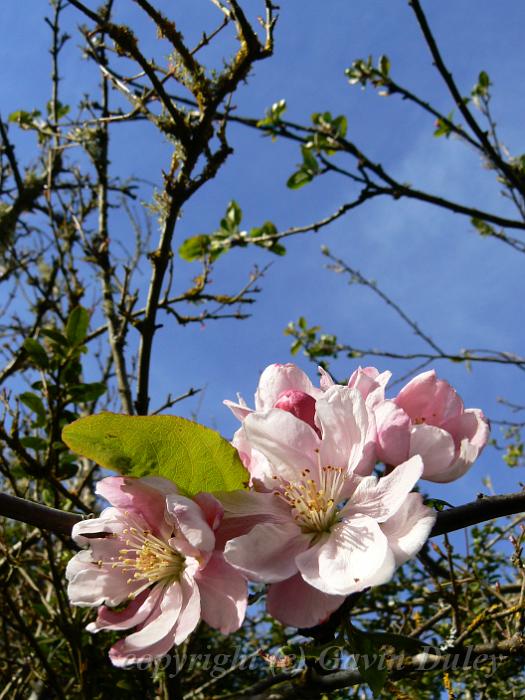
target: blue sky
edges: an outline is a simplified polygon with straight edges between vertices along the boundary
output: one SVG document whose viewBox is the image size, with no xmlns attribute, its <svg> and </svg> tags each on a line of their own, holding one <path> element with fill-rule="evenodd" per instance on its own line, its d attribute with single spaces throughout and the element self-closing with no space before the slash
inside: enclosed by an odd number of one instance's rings
<svg viewBox="0 0 525 700">
<path fill-rule="evenodd" d="M 268 363 L 289 361 L 290 339 L 283 335 L 284 326 L 301 315 L 356 346 L 408 351 L 425 348 L 367 289 L 348 285 L 342 277 L 326 270 L 321 244 L 378 283 L 444 348 L 453 352 L 465 347 L 487 347 L 523 353 L 523 280 L 521 255 L 494 241 L 479 239 L 467 219 L 414 202 L 372 201 L 318 234 L 288 239 L 288 255 L 281 259 L 253 249 L 236 250 L 219 260 L 214 276 L 218 290 L 234 290 L 245 281 L 252 265 L 272 262 L 250 320 L 215 322 L 183 328 L 168 322 L 158 335 L 152 375 L 152 407 L 163 403 L 167 390 L 176 395 L 191 386 L 206 386 L 204 394 L 179 406 L 182 416 L 197 411 L 199 420 L 230 436 L 237 424 L 220 402 L 240 391 L 250 403 L 260 373 Z M 325 3 L 298 0 L 281 3 L 274 58 L 256 65 L 248 82 L 233 99 L 239 114 L 259 117 L 275 100 L 287 99 L 289 119 L 306 123 L 315 110 L 347 115 L 350 138 L 400 180 L 456 200 L 504 214 L 511 212 L 491 174 L 483 168 L 474 152 L 456 140 L 433 139 L 433 121 L 409 104 L 349 86 L 343 72 L 357 57 L 389 55 L 394 78 L 447 114 L 453 107 L 436 73 L 407 3 L 401 0 L 331 0 Z M 186 206 L 177 232 L 177 245 L 188 236 L 215 230 L 229 200 L 235 199 L 243 209 L 246 229 L 270 219 L 280 228 L 310 223 L 331 213 L 354 194 L 344 179 L 329 176 L 293 193 L 284 184 L 300 159 L 297 146 L 283 141 L 272 142 L 254 131 L 232 126 L 229 139 L 236 152 L 215 180 Z M 520 154 L 525 103 L 522 42 L 525 6 L 511 1 L 467 0 L 460 3 L 423 3 L 436 37 L 462 93 L 467 95 L 483 68 L 494 83 L 494 110 L 502 138 L 513 154 Z M 3 117 L 16 109 L 43 108 L 48 98 L 48 29 L 41 19 L 47 4 L 41 0 L 25 0 L 23 13 L 18 0 L 3 0 L 0 10 L 0 109 Z M 524 375 L 514 368 L 476 367 L 468 374 L 462 366 L 441 363 L 436 369 L 457 387 L 467 406 L 479 406 L 494 419 L 512 417 L 495 402 L 498 395 L 523 404 Z M 169 148 L 149 127 L 113 129 L 112 163 L 117 171 L 159 184 L 161 168 L 167 168 Z M 481 487 L 481 478 L 490 473 L 496 491 L 517 490 L 521 473 L 508 471 L 494 451 L 488 451 L 468 475 L 453 487 L 430 487 L 433 494 L 459 502 L 471 499 Z M 66 48 L 61 101 L 73 104 L 98 80 L 95 67 L 80 58 L 78 33 Z M 174 13 L 180 29 L 194 40 L 219 22 L 218 12 L 207 0 L 162 2 L 166 14 Z M 149 56 L 168 47 L 156 45 L 149 21 L 141 19 L 137 29 Z M 225 32 L 205 57 L 218 67 L 225 50 L 234 46 Z M 139 14 L 131 0 L 117 0 L 115 4 L 121 20 L 135 23 Z M 181 285 L 199 271 L 197 266 L 179 260 L 177 274 Z M 18 145 L 19 156 L 32 158 L 32 136 L 23 134 Z M 129 226 L 124 217 L 114 216 L 115 238 L 127 238 Z M 336 377 L 348 375 L 358 364 L 340 360 L 332 366 Z M 403 374 L 407 366 L 377 359 L 378 367 Z M 263 11 L 261 1 L 249 0 L 243 3 L 252 18 Z M 80 19 L 71 7 L 64 13 L 71 32 Z M 143 185 L 140 197 L 151 202 L 152 187 Z M 314 377 L 315 369 L 299 356 L 296 361 Z"/>
</svg>

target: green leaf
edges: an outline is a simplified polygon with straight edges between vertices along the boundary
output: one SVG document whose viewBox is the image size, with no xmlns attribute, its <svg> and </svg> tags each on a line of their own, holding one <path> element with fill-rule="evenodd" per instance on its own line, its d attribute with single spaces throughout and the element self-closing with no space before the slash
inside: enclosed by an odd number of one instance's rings
<svg viewBox="0 0 525 700">
<path fill-rule="evenodd" d="M 298 189 L 312 181 L 312 175 L 307 171 L 301 169 L 293 174 L 288 180 L 286 184 L 288 188 L 293 189 Z"/>
<path fill-rule="evenodd" d="M 265 118 L 262 119 L 257 122 L 258 127 L 265 127 L 273 126 L 277 125 L 286 109 L 286 101 L 282 99 L 272 105 L 271 108 L 267 109 Z"/>
<path fill-rule="evenodd" d="M 47 354 L 43 346 L 36 340 L 32 338 L 28 338 L 24 340 L 23 346 L 30 358 L 37 367 L 44 369 L 48 367 L 49 363 Z"/>
<path fill-rule="evenodd" d="M 238 227 L 242 220 L 242 212 L 239 206 L 236 201 L 232 200 L 229 204 L 226 213 L 225 217 L 229 224 L 233 227 Z"/>
<path fill-rule="evenodd" d="M 279 243 L 274 241 L 270 241 L 265 244 L 265 246 L 269 252 L 277 255 L 282 256 L 286 255 L 287 249 L 283 245 Z"/>
<path fill-rule="evenodd" d="M 190 262 L 201 259 L 209 252 L 211 237 L 205 234 L 202 234 L 186 239 L 179 248 L 178 252 L 181 258 Z"/>
<path fill-rule="evenodd" d="M 68 114 L 70 110 L 70 106 L 63 104 L 59 101 L 57 101 L 56 106 L 56 115 L 58 120 L 59 120 Z M 53 113 L 53 103 L 50 99 L 46 106 L 48 115 L 51 117 L 53 116 L 52 111 Z"/>
<path fill-rule="evenodd" d="M 478 83 L 482 88 L 486 89 L 491 85 L 490 80 L 488 74 L 484 71 L 480 71 L 478 79 Z"/>
<path fill-rule="evenodd" d="M 492 236 L 496 235 L 495 229 L 490 225 L 484 221 L 475 217 L 471 219 L 471 222 L 475 228 L 476 228 L 480 235 L 485 236 Z"/>
<path fill-rule="evenodd" d="M 440 499 L 432 498 L 427 498 L 424 502 L 428 507 L 433 508 L 438 511 L 443 511 L 447 507 L 453 508 L 454 506 L 448 502 Z"/>
<path fill-rule="evenodd" d="M 438 137 L 445 136 L 447 139 L 453 131 L 452 127 L 453 121 L 453 112 L 450 112 L 445 119 L 441 117 L 437 118 L 435 124 L 436 128 L 434 132 L 434 137 Z"/>
<path fill-rule="evenodd" d="M 346 136 L 348 124 L 347 119 L 343 114 L 333 120 L 332 125 L 333 129 L 337 134 L 339 136 L 344 138 Z"/>
<path fill-rule="evenodd" d="M 361 675 L 369 687 L 375 697 L 379 697 L 387 679 L 388 673 L 387 669 L 379 666 L 377 661 L 372 657 L 372 662 L 369 666 L 361 654 L 357 660 L 357 665 Z"/>
<path fill-rule="evenodd" d="M 302 146 L 301 150 L 303 158 L 304 169 L 311 172 L 313 175 L 319 171 L 319 165 L 317 160 L 309 148 Z"/>
<path fill-rule="evenodd" d="M 78 306 L 73 309 L 68 318 L 65 331 L 67 339 L 71 345 L 78 345 L 82 344 L 86 337 L 89 325 L 89 312 L 81 306 Z"/>
<path fill-rule="evenodd" d="M 51 328 L 45 328 L 40 331 L 43 335 L 49 338 L 57 344 L 62 346 L 67 347 L 68 341 L 66 337 L 61 333 L 55 329 Z"/>
<path fill-rule="evenodd" d="M 387 55 L 381 55 L 378 62 L 380 72 L 384 77 L 388 77 L 390 72 L 390 61 Z"/>
<path fill-rule="evenodd" d="M 100 382 L 94 382 L 92 383 L 81 384 L 70 386 L 69 390 L 70 399 L 76 403 L 83 403 L 95 401 L 107 391 L 107 388 L 105 384 Z"/>
<path fill-rule="evenodd" d="M 130 416 L 107 413 L 102 413 L 80 419 L 65 427 L 62 433 L 62 439 L 73 451 L 95 461 L 103 467 L 136 477 L 156 475 L 172 480 L 186 494 L 191 496 L 201 491 L 229 491 L 244 488 L 248 479 L 248 475 L 234 447 L 217 432 L 196 423 L 177 416 Z"/>
<path fill-rule="evenodd" d="M 373 642 L 380 646 L 386 645 L 412 653 L 417 653 L 424 649 L 428 649 L 428 644 L 418 639 L 395 633 L 383 632 L 372 632 L 368 631 L 367 635 L 371 642 Z"/>
<path fill-rule="evenodd" d="M 41 116 L 41 112 L 39 110 L 35 110 L 28 112 L 23 110 L 19 110 L 10 114 L 8 118 L 8 122 L 16 123 L 20 127 L 24 129 L 29 129 L 33 127 L 33 124 L 36 119 Z"/>
<path fill-rule="evenodd" d="M 36 436 L 27 436 L 20 440 L 21 444 L 26 448 L 28 448 L 40 451 L 46 449 L 48 445 L 47 441 L 40 437 Z"/>
<path fill-rule="evenodd" d="M 67 463 L 62 464 L 57 468 L 56 473 L 60 480 L 68 479 L 73 477 L 77 474 L 78 470 L 78 465 L 75 463 L 71 463 L 65 462 Z"/>
<path fill-rule="evenodd" d="M 375 646 L 371 634 L 352 628 L 350 640 L 354 649 L 356 663 L 361 676 L 368 685 L 373 693 L 374 697 L 378 697 L 386 681 L 388 673 L 386 668 L 383 663 L 384 657 Z"/>
<path fill-rule="evenodd" d="M 38 417 L 41 423 L 45 422 L 46 416 L 46 411 L 42 401 L 38 396 L 30 392 L 23 392 L 19 397 L 21 402 L 33 411 Z"/>
<path fill-rule="evenodd" d="M 300 339 L 296 339 L 292 344 L 290 348 L 290 352 L 292 356 L 295 356 L 301 348 L 302 347 L 302 343 Z"/>
</svg>

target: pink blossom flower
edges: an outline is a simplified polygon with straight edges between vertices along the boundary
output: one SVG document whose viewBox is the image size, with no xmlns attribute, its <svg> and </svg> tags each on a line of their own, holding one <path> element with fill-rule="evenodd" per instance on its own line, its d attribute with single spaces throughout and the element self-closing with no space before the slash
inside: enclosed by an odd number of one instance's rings
<svg viewBox="0 0 525 700">
<path fill-rule="evenodd" d="M 78 545 L 88 545 L 70 560 L 66 571 L 69 598 L 74 605 L 98 607 L 98 618 L 87 627 L 92 632 L 106 630 L 136 630 L 110 648 L 110 658 L 115 666 L 125 666 L 162 656 L 186 639 L 202 617 L 208 624 L 226 634 L 238 629 L 243 621 L 247 600 L 247 586 L 243 576 L 225 561 L 222 552 L 215 547 L 215 534 L 224 513 L 221 504 L 211 494 L 199 494 L 193 500 L 180 495 L 172 482 L 159 478 L 107 477 L 97 484 L 96 492 L 112 504 L 97 518 L 82 521 L 73 527 L 73 538 Z"/>
<path fill-rule="evenodd" d="M 354 371 L 349 380 L 348 386 L 357 388 L 364 399 L 369 406 L 373 407 L 385 399 L 385 387 L 391 377 L 391 371 L 386 371 L 381 373 L 374 367 L 368 367 L 362 368 L 360 367 Z"/>
<path fill-rule="evenodd" d="M 357 475 L 356 469 L 361 462 L 369 430 L 370 414 L 358 389 L 332 385 L 316 400 L 314 426 L 291 412 L 271 407 L 264 412 L 257 411 L 245 416 L 243 424 L 245 440 L 267 460 L 269 472 L 264 474 L 264 484 L 271 492 L 232 492 L 219 496 L 225 510 L 223 523 L 232 538 L 225 545 L 225 559 L 252 580 L 270 583 L 268 606 L 270 613 L 285 623 L 297 626 L 310 626 L 318 623 L 338 607 L 346 595 L 390 580 L 396 567 L 417 553 L 427 538 L 435 519 L 433 512 L 422 504 L 422 496 L 410 492 L 423 471 L 422 458 L 414 457 L 382 478 Z M 236 521 L 242 534 L 235 536 Z"/>
<path fill-rule="evenodd" d="M 263 412 L 273 408 L 282 408 L 294 414 L 314 427 L 313 423 L 315 404 L 315 400 L 323 395 L 323 390 L 315 387 L 305 373 L 292 363 L 270 365 L 262 372 L 255 395 L 255 411 Z M 243 421 L 254 410 L 249 408 L 244 400 L 239 395 L 237 403 L 225 399 L 224 404 L 228 406 L 239 420 Z"/>
<path fill-rule="evenodd" d="M 385 400 L 375 404 L 374 409 L 377 428 L 377 457 L 386 464 L 395 466 L 416 454 L 421 455 L 424 463 L 423 478 L 436 482 L 449 482 L 462 476 L 478 457 L 489 439 L 489 425 L 480 409 L 465 409 L 462 400 L 450 384 L 436 377 L 435 371 L 431 370 L 418 375 L 407 384 L 393 400 Z"/>
<path fill-rule="evenodd" d="M 255 409 L 250 409 L 240 395 L 237 403 L 227 400 L 223 401 L 242 423 L 252 413 L 263 413 L 271 409 L 278 409 L 288 412 L 308 425 L 319 434 L 319 428 L 316 422 L 316 402 L 324 396 L 325 391 L 335 384 L 326 370 L 319 368 L 321 375 L 320 388 L 315 387 L 305 373 L 294 364 L 272 364 L 262 372 L 255 395 Z M 237 449 L 245 466 L 251 474 L 251 484 L 261 491 L 268 487 L 268 481 L 271 477 L 272 471 L 267 459 L 247 438 L 242 427 L 234 435 L 232 443 Z M 368 420 L 368 431 L 360 462 L 356 467 L 356 473 L 369 474 L 373 469 L 375 462 L 375 428 L 373 419 Z"/>
</svg>

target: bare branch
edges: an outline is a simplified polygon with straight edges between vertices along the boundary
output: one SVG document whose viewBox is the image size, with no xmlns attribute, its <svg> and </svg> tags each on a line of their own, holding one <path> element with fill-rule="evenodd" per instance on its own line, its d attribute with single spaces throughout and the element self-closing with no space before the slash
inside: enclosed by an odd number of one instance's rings
<svg viewBox="0 0 525 700">
<path fill-rule="evenodd" d="M 510 515 L 525 512 L 525 490 L 516 493 L 493 496 L 481 496 L 475 501 L 443 511 L 437 513 L 437 519 L 434 527 L 429 536 L 433 537 L 458 530 L 496 518 Z M 71 528 L 75 521 L 79 521 L 82 516 L 78 516 L 65 511 L 60 511 L 36 504 L 30 505 L 38 505 L 38 521 L 26 520 L 26 514 L 34 512 L 30 509 L 26 510 L 18 503 L 25 500 L 19 498 L 12 502 L 16 497 L 4 493 L 0 502 L 1 515 L 24 521 L 55 532 L 68 533 L 67 527 Z"/>
<path fill-rule="evenodd" d="M 82 516 L 72 513 L 52 508 L 21 498 L 0 492 L 0 515 L 38 527 L 59 534 L 70 536 L 73 525 L 82 520 Z"/>
<path fill-rule="evenodd" d="M 461 95 L 450 72 L 445 64 L 421 6 L 419 0 L 407 0 L 415 15 L 433 59 L 435 65 L 453 98 L 455 103 L 468 125 L 479 140 L 483 147 L 484 152 L 494 165 L 523 196 L 523 186 L 510 166 L 500 158 L 489 139 L 486 132 L 482 130 L 469 110 L 465 100 Z"/>
</svg>

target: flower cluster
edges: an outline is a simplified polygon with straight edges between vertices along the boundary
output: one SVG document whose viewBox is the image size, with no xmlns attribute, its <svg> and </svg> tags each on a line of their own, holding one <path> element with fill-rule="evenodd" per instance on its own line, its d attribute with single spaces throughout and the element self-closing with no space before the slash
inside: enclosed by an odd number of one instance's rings
<svg viewBox="0 0 525 700">
<path fill-rule="evenodd" d="M 202 619 L 225 634 L 231 633 L 240 627 L 244 618 L 247 600 L 247 586 L 244 577 L 224 560 L 222 552 L 217 548 L 215 534 L 223 515 L 222 505 L 210 494 L 200 494 L 193 500 L 180 495 L 172 481 L 154 477 L 142 478 L 108 477 L 98 483 L 96 492 L 112 504 L 101 513 L 100 517 L 83 521 L 73 527 L 73 538 L 78 545 L 90 545 L 71 559 L 67 568 L 68 594 L 72 603 L 79 606 L 98 606 L 97 620 L 88 626 L 88 631 L 137 629 L 133 633 L 116 643 L 110 650 L 110 658 L 115 666 L 125 666 L 164 655 L 174 646 L 184 641 Z"/>
<path fill-rule="evenodd" d="M 78 544 L 86 546 L 68 564 L 69 596 L 73 604 L 98 607 L 98 617 L 87 629 L 135 630 L 113 646 L 109 654 L 115 665 L 124 666 L 161 655 L 187 638 L 201 619 L 227 635 L 241 626 L 247 603 L 247 580 L 269 584 L 266 603 L 270 614 L 285 624 L 302 628 L 318 625 L 340 606 L 346 596 L 389 581 L 397 567 L 417 554 L 432 529 L 436 515 L 413 490 L 420 478 L 447 483 L 465 473 L 488 441 L 488 424 L 480 410 L 466 409 L 453 388 L 430 371 L 417 376 L 392 399 L 384 398 L 390 374 L 370 367 L 356 370 L 346 386 L 337 385 L 323 369 L 319 388 L 314 386 L 304 372 L 290 364 L 269 366 L 261 376 L 253 410 L 242 400 L 225 402 L 242 424 L 232 440 L 250 476 L 250 489 L 198 495 L 191 499 L 181 495 L 174 483 L 158 478 L 107 477 L 98 483 L 97 493 L 112 504 L 99 517 L 76 524 L 72 535 Z"/>
<path fill-rule="evenodd" d="M 229 538 L 224 548 L 225 559 L 252 580 L 270 583 L 266 604 L 271 615 L 287 624 L 304 628 L 320 623 L 339 606 L 346 595 L 389 581 L 396 567 L 416 555 L 428 537 L 435 520 L 435 513 L 423 504 L 422 495 L 411 491 L 420 478 L 443 482 L 458 478 L 470 467 L 488 440 L 488 424 L 480 410 L 466 409 L 454 389 L 431 371 L 419 375 L 406 385 L 394 399 L 385 399 L 385 389 L 391 375 L 371 367 L 355 370 L 346 386 L 337 385 L 322 368 L 320 386 L 315 388 L 305 373 L 293 364 L 273 365 L 263 371 L 255 396 L 255 410 L 250 409 L 243 400 L 225 402 L 242 423 L 233 440 L 251 476 L 252 491 L 224 494 L 220 497 L 225 509 L 223 527 Z M 372 475 L 378 461 L 386 465 L 383 476 Z"/>
</svg>

